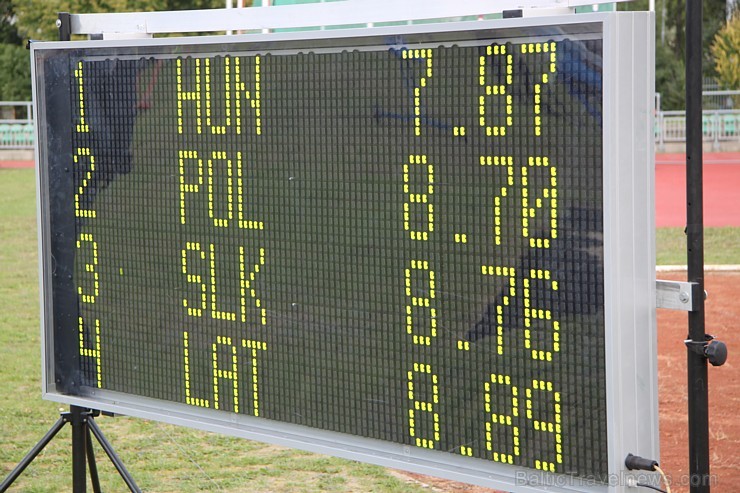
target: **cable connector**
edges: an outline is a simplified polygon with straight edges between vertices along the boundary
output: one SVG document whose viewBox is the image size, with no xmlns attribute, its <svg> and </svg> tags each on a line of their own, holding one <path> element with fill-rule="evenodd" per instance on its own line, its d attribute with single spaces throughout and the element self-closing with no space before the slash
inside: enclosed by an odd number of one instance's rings
<svg viewBox="0 0 740 493">
<path fill-rule="evenodd" d="M 659 464 L 657 461 L 650 459 L 646 459 L 629 453 L 625 460 L 625 465 L 628 470 L 638 470 L 655 471 Z"/>
</svg>

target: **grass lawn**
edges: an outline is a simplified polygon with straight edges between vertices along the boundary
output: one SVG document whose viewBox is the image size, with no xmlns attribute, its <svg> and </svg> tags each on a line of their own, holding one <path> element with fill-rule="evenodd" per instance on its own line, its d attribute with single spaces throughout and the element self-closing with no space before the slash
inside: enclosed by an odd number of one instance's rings
<svg viewBox="0 0 740 493">
<path fill-rule="evenodd" d="M 705 250 L 705 265 L 740 265 L 740 228 L 723 227 L 721 228 L 705 228 L 704 246 Z M 686 236 L 683 228 L 662 228 L 657 230 L 656 242 L 657 258 L 657 265 L 686 265 Z"/>
<path fill-rule="evenodd" d="M 169 492 L 224 491 L 359 491 L 406 492 L 427 491 L 419 485 L 408 483 L 387 469 L 324 456 L 137 419 L 121 418 L 100 418 L 98 422 L 141 487 L 146 491 Z M 0 395 L 4 396 L 0 409 L 0 479 L 4 478 L 29 449 L 40 439 L 58 417 L 59 405 L 40 399 L 40 372 L 35 190 L 33 170 L 0 170 L 0 305 L 3 309 L 0 313 Z M 71 486 L 70 428 L 66 427 L 17 481 L 13 491 L 36 492 L 69 491 Z M 740 229 L 721 228 L 706 230 L 706 263 L 740 264 Z M 681 229 L 664 229 L 657 231 L 658 264 L 685 264 L 685 238 Z M 98 448 L 101 481 L 104 491 L 124 491 L 125 487 L 112 466 Z"/>
</svg>

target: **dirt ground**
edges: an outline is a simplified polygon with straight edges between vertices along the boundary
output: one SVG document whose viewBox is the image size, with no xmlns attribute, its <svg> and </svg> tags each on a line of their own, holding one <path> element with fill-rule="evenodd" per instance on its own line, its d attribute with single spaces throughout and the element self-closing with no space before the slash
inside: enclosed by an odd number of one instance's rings
<svg viewBox="0 0 740 493">
<path fill-rule="evenodd" d="M 706 331 L 727 344 L 729 356 L 723 367 L 709 367 L 710 431 L 710 464 L 712 479 L 712 491 L 721 492 L 740 491 L 740 390 L 740 364 L 736 356 L 740 350 L 740 323 L 740 272 L 707 272 L 704 286 L 709 295 L 706 304 Z M 661 467 L 670 478 L 672 493 L 685 493 L 689 492 L 688 436 L 686 355 L 687 351 L 683 342 L 686 337 L 688 324 L 686 312 L 660 309 L 658 313 L 658 348 Z M 401 473 L 427 486 L 433 491 L 447 492 L 490 493 L 494 490 L 408 473 Z M 658 273 L 658 279 L 686 281 L 686 272 Z"/>
<path fill-rule="evenodd" d="M 713 491 L 728 492 L 740 490 L 740 378 L 740 364 L 738 357 L 740 345 L 740 272 L 707 272 L 705 288 L 708 293 L 706 304 L 706 331 L 728 345 L 728 361 L 721 367 L 709 367 L 710 469 L 714 483 Z M 686 350 L 682 341 L 686 337 L 687 317 L 684 313 L 667 310 L 658 310 L 659 343 L 659 383 L 661 466 L 673 479 L 672 492 L 686 492 L 690 489 L 684 485 L 689 475 L 688 452 L 688 432 L 686 366 Z M 661 279 L 685 280 L 685 272 L 659 275 Z"/>
</svg>

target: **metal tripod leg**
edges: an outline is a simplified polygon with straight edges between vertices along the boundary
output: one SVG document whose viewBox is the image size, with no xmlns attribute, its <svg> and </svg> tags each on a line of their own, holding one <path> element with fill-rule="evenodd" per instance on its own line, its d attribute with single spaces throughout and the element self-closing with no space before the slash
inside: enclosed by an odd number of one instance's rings
<svg viewBox="0 0 740 493">
<path fill-rule="evenodd" d="M 73 493 L 82 493 L 86 492 L 87 472 L 88 465 L 94 493 L 100 493 L 101 489 L 93 447 L 92 435 L 94 435 L 132 493 L 142 493 L 140 489 L 93 419 L 97 412 L 71 405 L 69 413 L 63 413 L 60 418 L 47 433 L 31 450 L 0 485 L 0 493 L 4 493 L 9 488 L 28 466 L 67 423 L 72 424 L 72 441 Z"/>
<path fill-rule="evenodd" d="M 87 421 L 88 430 L 91 431 L 118 471 L 120 475 L 129 488 L 131 492 L 140 493 L 141 489 L 137 485 L 132 477 L 119 457 L 118 457 L 113 448 L 104 436 L 100 429 L 91 417 Z"/>
<path fill-rule="evenodd" d="M 90 477 L 94 493 L 101 493 L 101 489 L 100 484 L 94 452 L 92 438 L 88 423 L 86 434 L 87 455 Z M 91 416 L 89 419 L 92 420 Z"/>
<path fill-rule="evenodd" d="M 45 447 L 56 435 L 61 430 L 68 420 L 68 416 L 65 414 L 57 421 L 47 433 L 31 450 L 0 485 L 0 493 L 5 492 L 23 472 L 26 468 L 38 455 Z"/>
</svg>

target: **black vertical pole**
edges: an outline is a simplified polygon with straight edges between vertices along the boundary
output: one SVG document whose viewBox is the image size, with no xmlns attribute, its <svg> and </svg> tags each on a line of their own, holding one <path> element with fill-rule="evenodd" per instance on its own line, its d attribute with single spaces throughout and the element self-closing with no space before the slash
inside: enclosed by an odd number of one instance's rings
<svg viewBox="0 0 740 493">
<path fill-rule="evenodd" d="M 87 421 L 87 411 L 77 406 L 70 406 L 72 433 L 72 445 L 73 493 L 86 493 L 87 471 L 87 441 L 88 433 L 86 419 Z"/>
<path fill-rule="evenodd" d="M 59 30 L 59 41 L 71 41 L 71 22 L 70 13 L 63 12 L 58 14 L 57 26 Z"/>
<path fill-rule="evenodd" d="M 693 293 L 694 310 L 689 313 L 689 339 L 696 342 L 705 343 L 704 283 L 703 199 L 702 120 L 702 25 L 703 17 L 702 0 L 686 0 L 686 115 L 687 249 L 688 281 L 696 284 L 697 288 Z M 707 360 L 703 355 L 688 348 L 688 373 L 689 462 L 690 476 L 690 492 L 695 493 L 706 493 L 710 492 L 709 473 L 709 437 Z"/>
<path fill-rule="evenodd" d="M 77 406 L 70 406 L 70 410 L 72 430 L 72 469 L 73 493 L 86 493 L 87 469 L 87 449 L 88 431 L 86 422 L 87 418 L 87 411 Z M 60 41 L 69 41 L 71 38 L 71 25 L 69 13 L 59 13 L 57 23 Z"/>
<path fill-rule="evenodd" d="M 87 462 L 87 447 L 88 433 L 86 421 L 87 417 L 86 410 L 76 406 L 70 406 L 70 420 L 72 427 L 72 451 L 73 493 L 86 493 Z M 71 25 L 69 13 L 59 13 L 57 23 L 60 41 L 69 41 L 71 38 Z"/>
</svg>

